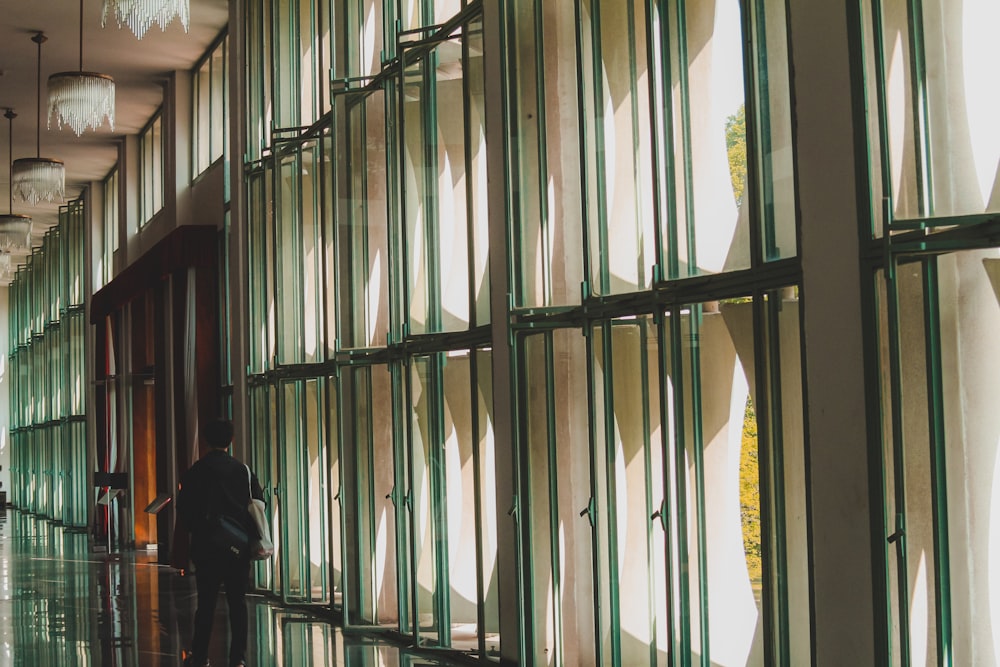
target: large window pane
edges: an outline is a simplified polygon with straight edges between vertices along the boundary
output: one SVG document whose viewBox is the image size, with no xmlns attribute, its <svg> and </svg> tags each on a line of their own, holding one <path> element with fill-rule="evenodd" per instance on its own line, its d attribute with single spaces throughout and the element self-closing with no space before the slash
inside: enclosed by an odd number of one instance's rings
<svg viewBox="0 0 1000 667">
<path fill-rule="evenodd" d="M 992 120 L 1000 98 L 991 64 L 995 40 L 992 28 L 1000 18 L 1000 9 L 990 0 L 970 0 L 960 3 L 938 0 L 913 3 L 902 0 L 870 0 L 866 3 L 883 49 L 871 85 L 882 85 L 887 135 L 881 138 L 887 153 L 890 182 L 883 185 L 892 199 L 892 213 L 897 218 L 978 214 L 1000 210 L 998 167 L 1000 160 L 1000 131 Z"/>
<path fill-rule="evenodd" d="M 614 640 L 604 643 L 602 664 L 665 665 L 668 651 L 665 538 L 663 530 L 665 516 L 664 466 L 658 374 L 658 330 L 650 317 L 634 321 L 610 322 L 594 330 L 594 390 L 597 409 L 604 409 L 604 430 L 598 436 L 598 457 L 603 460 L 602 503 L 597 515 L 606 517 L 602 535 L 600 576 L 608 581 L 608 604 L 602 605 L 601 625 Z"/>
<path fill-rule="evenodd" d="M 965 250 L 931 259 L 900 257 L 893 279 L 879 283 L 887 289 L 882 315 L 884 397 L 891 420 L 885 422 L 886 519 L 891 623 L 894 654 L 911 664 L 995 662 L 998 657 L 995 640 L 1000 631 L 995 620 L 995 588 L 981 584 L 996 579 L 995 535 L 1000 443 L 1000 422 L 991 399 L 1000 365 L 992 340 L 1000 322 L 1000 250 Z"/>
<path fill-rule="evenodd" d="M 581 69 L 583 86 L 581 114 L 585 132 L 581 154 L 584 160 L 586 204 L 583 211 L 589 227 L 590 289 L 595 294 L 631 292 L 651 286 L 656 261 L 655 224 L 652 201 L 651 134 L 644 5 L 630 0 L 587 0 L 578 6 Z"/>
<path fill-rule="evenodd" d="M 745 102 L 742 19 L 741 3 L 737 0 L 721 0 L 715 3 L 682 3 L 678 20 L 681 71 L 672 92 L 682 132 L 675 139 L 673 156 L 676 163 L 684 166 L 676 192 L 676 233 L 669 236 L 676 242 L 676 259 L 680 276 L 713 273 L 748 267 L 750 263 L 749 233 L 750 213 L 745 194 L 746 182 L 745 169 L 740 170 L 738 158 L 731 161 L 729 146 L 746 140 L 745 123 L 741 125 Z"/>
<path fill-rule="evenodd" d="M 283 551 L 277 557 L 282 566 L 282 598 L 288 602 L 328 602 L 327 558 L 326 463 L 323 420 L 325 400 L 322 391 L 323 385 L 316 379 L 284 383 L 282 390 L 282 439 L 280 443 L 281 494 L 279 500 L 281 518 Z"/>
<path fill-rule="evenodd" d="M 320 238 L 321 202 L 320 184 L 321 152 L 318 142 L 311 141 L 299 147 L 289 149 L 281 156 L 275 189 L 277 197 L 275 214 L 277 265 L 276 295 L 284 310 L 284 315 L 277 322 L 278 363 L 309 363 L 322 358 L 325 348 L 321 348 L 323 337 L 322 305 L 323 270 Z"/>
<path fill-rule="evenodd" d="M 273 60 L 274 86 L 273 99 L 275 103 L 274 122 L 278 128 L 288 128 L 311 125 L 318 117 L 320 55 L 317 23 L 318 19 L 313 0 L 272 0 L 272 9 L 274 18 L 273 33 Z"/>
<path fill-rule="evenodd" d="M 528 474 L 526 499 L 520 507 L 520 519 L 527 531 L 530 560 L 523 565 L 530 574 L 527 590 L 530 607 L 524 616 L 531 625 L 532 645 L 528 647 L 529 661 L 536 665 L 598 665 L 594 625 L 597 610 L 594 583 L 594 553 L 592 533 L 590 443 L 587 392 L 579 389 L 587 386 L 587 354 L 585 340 L 579 330 L 560 330 L 524 339 L 521 363 L 526 387 L 523 397 L 525 452 Z"/>
<path fill-rule="evenodd" d="M 467 113 L 470 95 L 478 100 L 482 88 L 480 52 L 465 47 L 467 35 L 436 44 L 432 50 L 411 55 L 404 50 L 402 119 L 403 125 L 403 191 L 409 332 L 413 334 L 460 330 L 477 325 L 476 314 L 487 312 L 484 306 L 473 310 L 473 303 L 487 303 L 480 294 L 485 285 L 485 258 L 475 256 L 474 241 L 485 242 L 485 160 L 480 158 L 485 147 L 482 115 Z M 479 23 L 473 23 L 467 30 L 477 32 Z M 473 285 L 480 290 L 473 296 Z"/>
<path fill-rule="evenodd" d="M 758 188 L 760 203 L 762 254 L 765 262 L 797 255 L 795 195 L 790 91 L 788 61 L 788 36 L 786 22 L 786 0 L 758 0 L 752 7 L 750 14 L 756 63 L 754 85 L 757 108 L 758 127 L 749 129 L 757 132 L 757 152 Z M 737 171 L 740 158 L 739 113 L 735 122 L 727 125 L 727 146 L 731 172 Z M 741 116 L 745 123 L 745 109 Z M 742 158 L 746 158 L 745 144 Z"/>
<path fill-rule="evenodd" d="M 340 94 L 335 101 L 335 115 L 344 125 L 346 153 L 333 167 L 338 195 L 342 255 L 338 264 L 338 275 L 342 297 L 340 306 L 343 317 L 337 321 L 342 346 L 349 348 L 386 345 L 389 328 L 389 232 L 388 183 L 385 127 L 385 96 L 381 90 L 369 92 Z"/>
<path fill-rule="evenodd" d="M 397 553 L 397 513 L 405 501 L 405 485 L 396 479 L 393 421 L 382 411 L 393 404 L 390 372 L 385 366 L 345 369 L 342 375 L 341 414 L 344 443 L 344 464 L 350 474 L 345 475 L 344 495 L 351 508 L 345 518 L 346 542 L 346 565 L 351 580 L 345 605 L 345 620 L 348 625 L 378 625 L 398 629 L 406 604 L 400 600 Z"/>
</svg>

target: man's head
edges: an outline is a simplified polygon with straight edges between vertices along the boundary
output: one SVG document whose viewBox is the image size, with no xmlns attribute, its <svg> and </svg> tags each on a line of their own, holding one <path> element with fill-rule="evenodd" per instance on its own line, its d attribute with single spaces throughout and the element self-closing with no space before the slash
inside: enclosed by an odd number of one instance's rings
<svg viewBox="0 0 1000 667">
<path fill-rule="evenodd" d="M 226 450 L 230 445 L 233 438 L 233 427 L 230 421 L 223 419 L 218 419 L 207 422 L 202 429 L 202 436 L 207 444 L 214 449 L 219 449 Z"/>
</svg>

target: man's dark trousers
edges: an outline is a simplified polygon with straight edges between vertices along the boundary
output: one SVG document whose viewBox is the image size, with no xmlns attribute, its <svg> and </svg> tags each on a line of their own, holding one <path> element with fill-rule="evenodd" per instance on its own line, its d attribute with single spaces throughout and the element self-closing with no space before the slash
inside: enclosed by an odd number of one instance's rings
<svg viewBox="0 0 1000 667">
<path fill-rule="evenodd" d="M 244 659 L 248 637 L 248 615 L 245 598 L 248 586 L 251 562 L 247 559 L 221 561 L 217 559 L 203 558 L 196 561 L 197 606 L 192 651 L 196 659 L 204 660 L 208 653 L 208 647 L 220 585 L 224 585 L 229 609 L 229 622 L 231 638 L 229 654 L 230 664 L 235 664 Z"/>
</svg>

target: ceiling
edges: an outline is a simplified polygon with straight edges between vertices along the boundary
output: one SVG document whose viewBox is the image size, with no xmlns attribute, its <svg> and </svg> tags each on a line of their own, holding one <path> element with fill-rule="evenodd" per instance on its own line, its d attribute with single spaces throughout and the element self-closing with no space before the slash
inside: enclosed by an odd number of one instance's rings
<svg viewBox="0 0 1000 667">
<path fill-rule="evenodd" d="M 41 47 L 41 109 L 40 156 L 65 162 L 67 201 L 78 196 L 87 182 L 103 180 L 117 159 L 117 144 L 123 136 L 138 133 L 162 102 L 162 83 L 170 71 L 190 69 L 228 22 L 228 0 L 190 0 L 190 30 L 186 33 L 177 18 L 162 31 L 155 23 L 140 41 L 128 27 L 119 28 L 111 16 L 106 28 L 101 26 L 104 0 L 83 0 L 83 70 L 111 75 L 116 83 L 116 115 L 114 131 L 106 123 L 96 131 L 87 129 L 80 138 L 66 125 L 59 131 L 54 118 L 52 129 L 47 129 L 47 80 L 50 73 L 80 70 L 80 0 L 18 0 L 6 2 L 0 19 L 0 110 L 11 108 L 18 114 L 13 123 L 12 159 L 36 156 L 38 47 L 30 38 L 41 30 L 48 39 Z M 46 229 L 57 222 L 58 203 L 41 203 L 36 206 L 14 201 L 13 212 L 33 217 L 33 246 L 39 246 Z M 9 212 L 8 121 L 0 115 L 0 166 L 0 214 Z"/>
</svg>

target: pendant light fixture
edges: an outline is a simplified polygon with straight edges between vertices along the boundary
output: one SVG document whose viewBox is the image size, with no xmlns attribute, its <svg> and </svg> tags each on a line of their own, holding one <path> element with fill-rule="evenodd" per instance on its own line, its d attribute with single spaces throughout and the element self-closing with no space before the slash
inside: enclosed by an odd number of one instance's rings
<svg viewBox="0 0 1000 667">
<path fill-rule="evenodd" d="M 179 18 L 185 31 L 189 30 L 190 19 L 189 0 L 104 0 L 102 26 L 106 26 L 109 16 L 113 16 L 119 27 L 126 25 L 131 29 L 138 39 L 142 39 L 149 28 L 155 23 L 163 30 L 175 18 Z"/>
<path fill-rule="evenodd" d="M 13 192 L 23 201 L 34 205 L 43 200 L 49 202 L 55 201 L 62 202 L 65 194 L 65 167 L 62 161 L 48 158 L 41 158 L 40 153 L 41 102 L 41 46 L 47 39 L 42 32 L 38 32 L 30 39 L 38 45 L 38 70 L 37 93 L 38 114 L 36 130 L 36 157 L 18 159 L 13 162 L 11 179 Z"/>
<path fill-rule="evenodd" d="M 10 252 L 15 251 L 26 252 L 30 250 L 30 238 L 32 223 L 30 216 L 12 213 L 13 195 L 12 176 L 11 178 L 9 212 L 0 216 L 0 252 L 0 269 L 4 269 L 3 263 L 6 262 L 6 271 L 10 272 Z M 12 129 L 12 121 L 17 115 L 12 109 L 8 108 L 4 115 L 9 120 L 9 146 L 8 167 L 12 175 L 12 168 L 11 164 L 13 136 Z"/>
<path fill-rule="evenodd" d="M 83 17 L 84 11 L 83 0 L 80 0 L 80 21 L 79 70 L 55 73 L 48 78 L 48 125 L 50 129 L 54 115 L 60 130 L 64 124 L 69 125 L 79 137 L 87 128 L 98 129 L 107 117 L 112 132 L 114 130 L 115 112 L 115 84 L 113 78 L 107 75 L 83 70 Z"/>
</svg>

